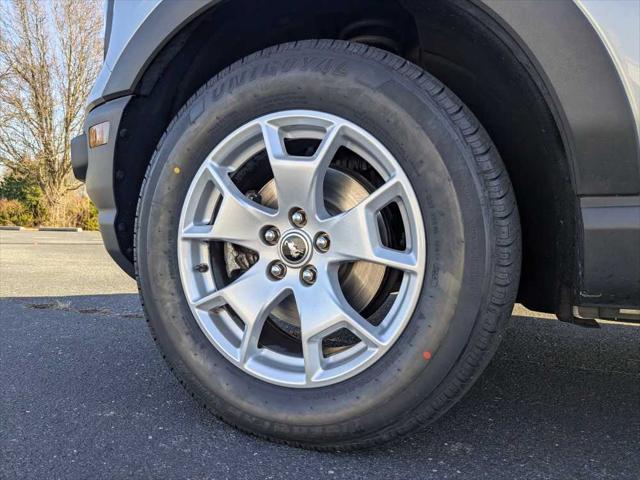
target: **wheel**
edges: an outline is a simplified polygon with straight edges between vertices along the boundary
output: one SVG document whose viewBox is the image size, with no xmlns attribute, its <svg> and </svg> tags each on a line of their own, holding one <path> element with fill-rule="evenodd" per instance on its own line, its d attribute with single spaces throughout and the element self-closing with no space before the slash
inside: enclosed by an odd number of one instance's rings
<svg viewBox="0 0 640 480">
<path fill-rule="evenodd" d="M 432 76 L 399 57 L 371 47 L 339 41 L 304 41 L 270 48 L 239 61 L 208 82 L 180 110 L 160 142 L 146 174 L 137 211 L 135 260 L 140 292 L 153 336 L 175 374 L 191 394 L 226 422 L 263 437 L 303 447 L 342 450 L 381 443 L 436 419 L 459 399 L 479 375 L 497 347 L 516 295 L 520 264 L 519 223 L 513 191 L 500 157 L 482 127 L 465 106 Z"/>
</svg>

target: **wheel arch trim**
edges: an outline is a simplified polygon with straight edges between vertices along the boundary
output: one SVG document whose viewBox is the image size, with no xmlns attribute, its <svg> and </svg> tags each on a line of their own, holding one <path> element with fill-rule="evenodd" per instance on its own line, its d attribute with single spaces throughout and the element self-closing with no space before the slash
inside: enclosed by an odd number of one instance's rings
<svg viewBox="0 0 640 480">
<path fill-rule="evenodd" d="M 575 191 L 578 196 L 620 194 L 636 195 L 640 192 L 639 127 L 625 83 L 608 48 L 581 6 L 573 1 L 551 2 L 538 2 L 534 0 L 522 0 L 518 2 L 503 2 L 499 0 L 453 0 L 464 8 L 474 5 L 492 17 L 526 55 L 534 70 L 532 74 L 542 80 L 549 106 L 555 117 L 569 157 Z M 99 91 L 94 93 L 89 105 L 90 109 L 110 99 L 135 94 L 144 75 L 162 50 L 180 32 L 205 11 L 219 4 L 222 0 L 193 0 L 186 2 L 165 1 L 158 3 L 140 25 L 115 61 Z M 616 162 L 612 169 L 609 160 L 615 158 Z M 574 63 L 568 65 L 568 58 Z"/>
</svg>

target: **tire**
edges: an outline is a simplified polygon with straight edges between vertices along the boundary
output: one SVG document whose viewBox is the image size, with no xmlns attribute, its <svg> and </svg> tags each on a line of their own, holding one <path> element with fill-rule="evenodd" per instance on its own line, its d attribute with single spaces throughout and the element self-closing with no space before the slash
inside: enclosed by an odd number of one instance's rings
<svg viewBox="0 0 640 480">
<path fill-rule="evenodd" d="M 371 446 L 390 440 L 436 420 L 462 397 L 485 368 L 500 342 L 517 294 L 521 256 L 519 219 L 513 189 L 500 156 L 480 123 L 460 100 L 429 73 L 403 59 L 373 47 L 341 41 L 313 40 L 275 46 L 251 55 L 223 70 L 206 84 L 179 111 L 159 143 L 147 171 L 140 196 L 136 221 L 135 258 L 136 274 L 146 316 L 154 338 L 174 374 L 194 398 L 227 423 L 264 438 L 297 446 L 322 450 L 345 450 Z M 312 388 L 291 388 L 265 381 L 238 368 L 210 341 L 195 317 L 182 282 L 177 248 L 182 209 L 191 184 L 206 157 L 229 133 L 258 117 L 292 109 L 319 111 L 353 122 L 382 143 L 407 175 L 419 207 L 420 238 L 426 239 L 426 258 L 417 302 L 402 332 L 385 353 L 366 369 L 341 381 Z"/>
</svg>

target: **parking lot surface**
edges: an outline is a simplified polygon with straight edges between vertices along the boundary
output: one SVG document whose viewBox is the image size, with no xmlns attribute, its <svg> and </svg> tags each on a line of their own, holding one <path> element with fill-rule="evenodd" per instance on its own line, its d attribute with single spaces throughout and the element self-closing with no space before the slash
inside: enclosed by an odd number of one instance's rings
<svg viewBox="0 0 640 480">
<path fill-rule="evenodd" d="M 376 449 L 346 453 L 317 453 L 274 444 L 241 433 L 212 417 L 183 390 L 164 363 L 147 330 L 133 280 L 121 273 L 108 257 L 97 233 L 0 232 L 0 479 L 76 478 L 303 479 L 396 479 L 639 479 L 640 471 L 640 327 L 606 324 L 599 330 L 581 328 L 547 319 L 525 316 L 519 309 L 494 360 L 467 396 L 440 421 L 411 436 Z"/>
</svg>

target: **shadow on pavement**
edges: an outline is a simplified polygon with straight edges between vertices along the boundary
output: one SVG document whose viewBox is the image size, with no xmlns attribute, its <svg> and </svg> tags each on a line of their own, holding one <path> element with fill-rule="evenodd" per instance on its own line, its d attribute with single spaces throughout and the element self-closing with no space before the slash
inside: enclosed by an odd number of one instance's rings
<svg viewBox="0 0 640 480">
<path fill-rule="evenodd" d="M 304 451 L 262 441 L 239 432 L 212 418 L 186 394 L 170 373 L 153 344 L 136 295 L 106 295 L 102 296 L 0 299 L 0 376 L 1 394 L 0 478 L 88 477 L 93 478 L 364 478 L 638 478 L 640 463 L 640 327 L 606 325 L 600 330 L 584 329 L 554 321 L 515 317 L 494 360 L 464 399 L 435 424 L 418 433 L 377 449 L 360 452 L 329 454 Z"/>
</svg>

